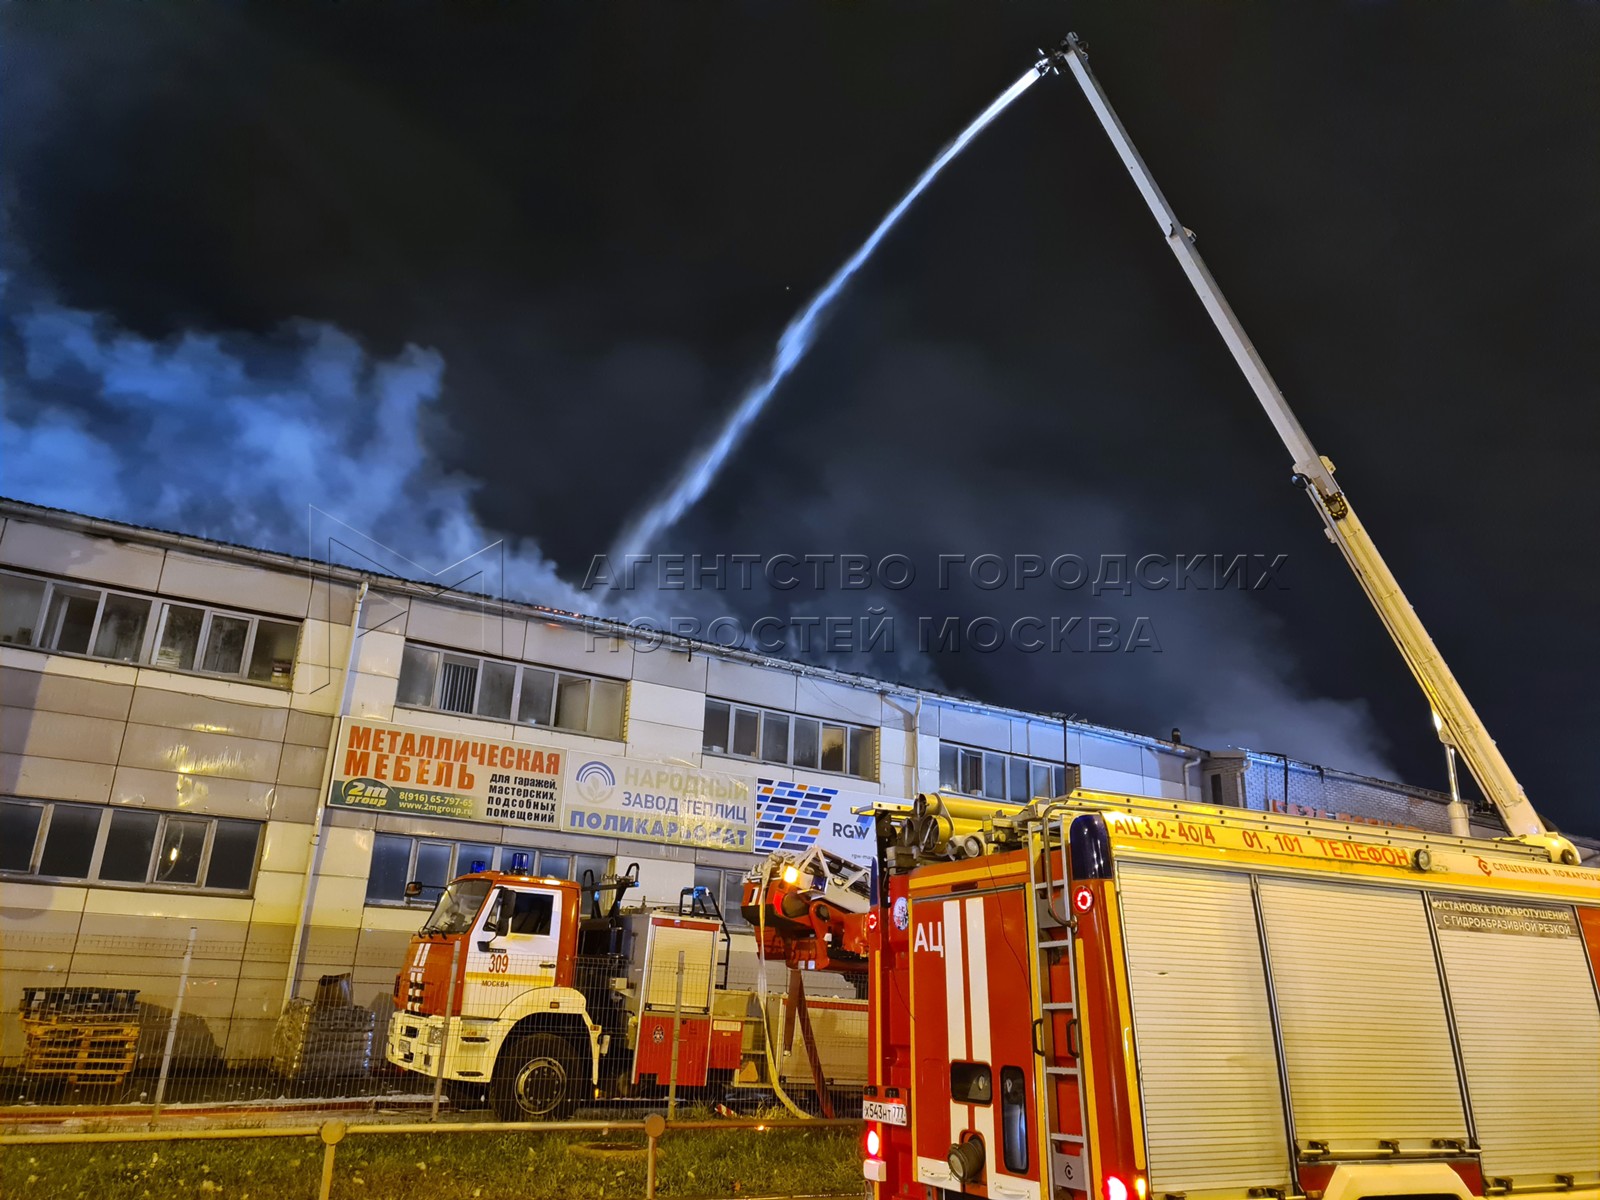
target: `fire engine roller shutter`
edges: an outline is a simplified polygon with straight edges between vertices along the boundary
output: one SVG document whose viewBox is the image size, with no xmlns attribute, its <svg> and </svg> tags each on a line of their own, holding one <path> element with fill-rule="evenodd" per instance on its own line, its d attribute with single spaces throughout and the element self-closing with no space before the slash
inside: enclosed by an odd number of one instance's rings
<svg viewBox="0 0 1600 1200">
<path fill-rule="evenodd" d="M 1325 1142 L 1334 1150 L 1376 1151 L 1383 1140 L 1400 1141 L 1403 1149 L 1429 1148 L 1435 1138 L 1465 1138 L 1466 1121 L 1437 962 L 1422 895 L 1415 891 L 1261 877 L 1258 884 L 1297 1138 L 1302 1150 L 1312 1140 Z"/>
<path fill-rule="evenodd" d="M 1127 864 L 1118 874 L 1146 1131 L 1150 1193 L 1224 1191 L 1238 1194 L 1252 1187 L 1288 1188 L 1290 1177 L 1282 1096 L 1259 934 L 1247 875 Z"/>
<path fill-rule="evenodd" d="M 1600 1005 L 1571 907 L 1464 896 L 1430 896 L 1467 1078 L 1469 1095 L 1486 1175 L 1513 1178 L 1517 1186 L 1556 1184 L 1555 1174 L 1575 1174 L 1580 1185 L 1600 1177 Z"/>
</svg>

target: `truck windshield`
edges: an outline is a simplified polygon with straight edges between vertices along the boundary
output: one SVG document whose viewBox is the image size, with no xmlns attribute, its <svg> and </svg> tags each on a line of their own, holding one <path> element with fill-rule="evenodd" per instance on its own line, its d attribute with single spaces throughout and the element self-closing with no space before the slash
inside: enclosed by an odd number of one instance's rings
<svg viewBox="0 0 1600 1200">
<path fill-rule="evenodd" d="M 426 934 L 460 934 L 469 930 L 491 886 L 490 880 L 460 880 L 447 887 L 433 912 L 419 932 Z"/>
</svg>

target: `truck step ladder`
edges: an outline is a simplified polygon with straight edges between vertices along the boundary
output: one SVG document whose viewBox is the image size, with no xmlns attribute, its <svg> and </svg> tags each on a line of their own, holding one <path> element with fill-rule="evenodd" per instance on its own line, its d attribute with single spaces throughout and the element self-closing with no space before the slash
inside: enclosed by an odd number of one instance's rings
<svg viewBox="0 0 1600 1200">
<path fill-rule="evenodd" d="M 1047 814 L 1038 837 L 1036 854 L 1029 854 L 1030 881 L 1034 904 L 1038 979 L 1041 993 L 1040 1049 L 1050 1150 L 1045 1167 L 1051 1200 L 1065 1200 L 1067 1190 L 1090 1191 L 1087 1113 L 1080 1067 L 1066 1047 L 1057 1048 L 1055 1027 L 1059 1017 L 1065 1015 L 1076 1025 L 1077 987 L 1074 948 L 1074 922 L 1068 907 L 1067 854 L 1066 830 L 1060 818 Z M 1063 960 L 1067 966 L 1067 987 L 1053 985 L 1052 965 Z M 1075 1108 L 1077 1133 L 1064 1126 Z M 1061 1097 L 1064 1090 L 1070 1090 L 1072 1100 Z M 1072 1059 L 1072 1066 L 1061 1060 Z"/>
</svg>

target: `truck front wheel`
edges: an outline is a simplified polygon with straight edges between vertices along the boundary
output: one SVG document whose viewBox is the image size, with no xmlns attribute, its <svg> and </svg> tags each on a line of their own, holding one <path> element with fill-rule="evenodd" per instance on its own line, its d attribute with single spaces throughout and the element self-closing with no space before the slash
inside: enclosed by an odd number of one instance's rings
<svg viewBox="0 0 1600 1200">
<path fill-rule="evenodd" d="M 581 1072 L 570 1042 L 555 1033 L 523 1034 L 507 1041 L 497 1059 L 490 1091 L 491 1101 L 498 1118 L 506 1122 L 559 1120 L 569 1116 L 576 1106 L 578 1090 L 574 1085 Z"/>
</svg>

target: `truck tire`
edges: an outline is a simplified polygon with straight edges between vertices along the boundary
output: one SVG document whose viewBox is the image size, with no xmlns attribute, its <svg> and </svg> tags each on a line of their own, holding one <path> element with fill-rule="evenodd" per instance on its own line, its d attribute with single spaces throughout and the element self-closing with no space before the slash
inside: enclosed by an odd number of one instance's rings
<svg viewBox="0 0 1600 1200">
<path fill-rule="evenodd" d="M 578 1060 L 571 1043 L 561 1036 L 550 1033 L 532 1033 L 509 1038 L 498 1055 L 490 1089 L 490 1101 L 499 1119 L 506 1122 L 560 1120 L 570 1115 L 578 1103 Z"/>
</svg>

